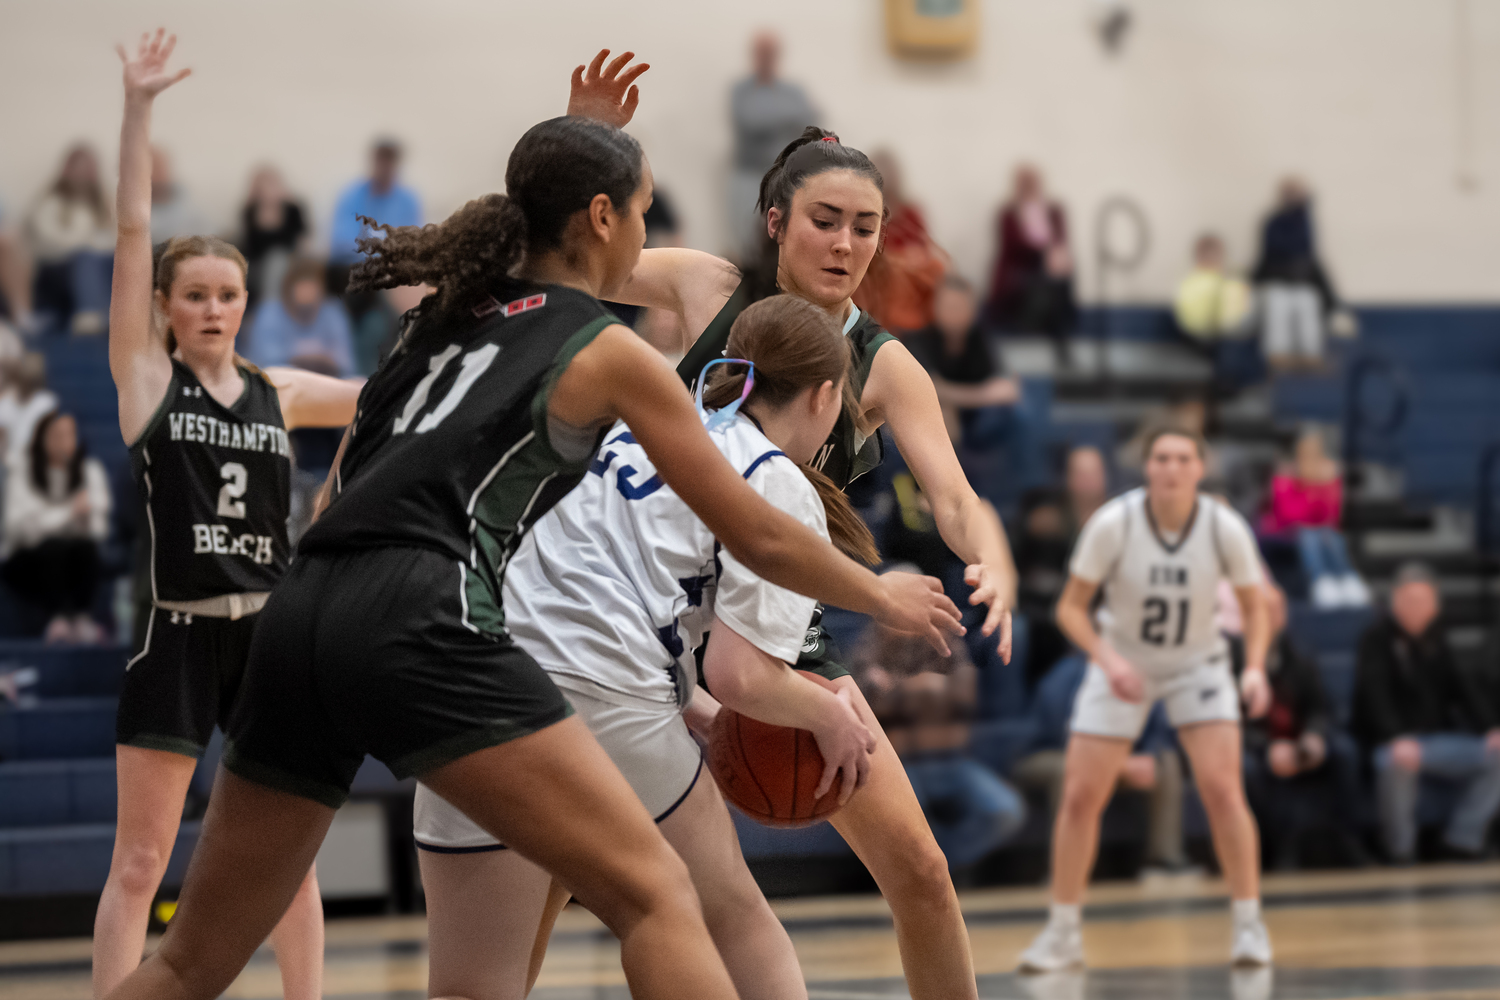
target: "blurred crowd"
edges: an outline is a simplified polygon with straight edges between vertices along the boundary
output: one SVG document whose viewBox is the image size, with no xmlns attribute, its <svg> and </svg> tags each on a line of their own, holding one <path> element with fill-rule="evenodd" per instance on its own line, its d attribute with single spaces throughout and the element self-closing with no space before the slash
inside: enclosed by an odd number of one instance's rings
<svg viewBox="0 0 1500 1000">
<path fill-rule="evenodd" d="M 951 438 L 973 476 L 998 461 L 1020 496 L 992 497 L 1005 518 L 1015 559 L 1018 656 L 1006 667 L 984 642 L 962 647 L 946 662 L 901 636 L 870 630 L 853 651 L 860 682 L 908 765 L 913 784 L 954 867 L 972 864 L 1057 808 L 1068 720 L 1086 666 L 1051 620 L 1082 524 L 1111 496 L 1137 483 L 1132 443 L 1051 449 L 1028 404 L 1028 384 L 1007 371 L 1003 346 L 1009 338 L 1042 339 L 1060 376 L 1078 368 L 1074 345 L 1084 321 L 1076 291 L 1077 257 L 1066 204 L 1036 164 L 1016 165 L 997 213 L 990 261 L 953 261 L 935 241 L 893 150 L 878 150 L 890 212 L 881 252 L 855 300 L 892 330 L 931 375 Z M 1331 831 L 1345 862 L 1363 863 L 1370 848 L 1397 863 L 1416 857 L 1420 780 L 1435 775 L 1454 787 L 1442 813 L 1442 850 L 1464 857 L 1482 855 L 1500 799 L 1500 694 L 1456 669 L 1441 626 L 1441 594 L 1429 569 L 1408 565 L 1359 641 L 1348 719 L 1341 719 L 1313 661 L 1287 631 L 1287 591 L 1322 610 L 1371 608 L 1375 598 L 1356 571 L 1342 533 L 1343 470 L 1328 453 L 1328 428 L 1308 427 L 1288 448 L 1282 464 L 1241 491 L 1222 467 L 1218 484 L 1255 523 L 1277 583 L 1268 586 L 1279 634 L 1270 667 L 1275 702 L 1268 717 L 1245 726 L 1244 771 L 1271 863 L 1294 865 L 1306 829 Z M 63 339 L 98 338 L 107 331 L 115 224 L 97 152 L 82 144 L 62 152 L 55 179 L 20 210 L 0 209 L 0 578 L 48 641 L 97 642 L 124 630 L 99 597 L 111 565 L 122 572 L 130 561 L 108 553 L 128 480 L 110 476 L 49 384 L 41 346 Z M 367 218 L 396 227 L 427 223 L 420 195 L 401 179 L 402 144 L 383 136 L 371 142 L 368 173 L 346 184 L 330 217 L 316 220 L 273 165 L 256 167 L 230 237 L 246 256 L 251 307 L 237 350 L 256 365 L 295 365 L 336 376 L 370 375 L 393 341 L 405 302 L 397 294 L 345 292 Z M 1215 393 L 1244 388 L 1276 372 L 1323 366 L 1330 338 L 1354 329 L 1319 253 L 1310 188 L 1292 177 L 1281 182 L 1260 226 L 1254 265 L 1237 270 L 1221 234 L 1202 233 L 1170 307 L 1180 340 L 1213 365 Z M 815 100 L 780 72 L 780 40 L 766 32 L 752 39 L 750 71 L 728 95 L 733 137 L 725 248 L 751 282 L 774 285 L 774 253 L 755 207 L 760 179 L 782 148 L 819 115 Z M 1192 780 L 1170 729 L 1157 714 L 1120 778 L 1119 795 L 1139 801 L 1144 861 L 1167 872 L 1192 868 L 1184 837 L 1184 795 Z M 918 486 L 897 461 L 857 491 L 887 556 L 946 580 L 962 599 L 962 570 L 939 537 Z M 157 242 L 210 229 L 164 149 L 154 151 L 151 236 Z M 680 356 L 686 344 L 673 316 L 621 307 L 621 317 L 666 354 Z M 309 432 L 295 438 L 304 492 L 328 467 L 338 433 Z M 659 190 L 647 223 L 649 246 L 681 245 L 685 228 L 667 192 Z M 1209 398 L 1165 399 L 1141 431 L 1164 416 L 1202 431 L 1213 417 Z M 975 752 L 980 732 L 1000 715 L 1025 722 L 1003 753 Z M 1230 593 L 1221 602 L 1222 628 L 1235 635 L 1239 613 Z"/>
</svg>

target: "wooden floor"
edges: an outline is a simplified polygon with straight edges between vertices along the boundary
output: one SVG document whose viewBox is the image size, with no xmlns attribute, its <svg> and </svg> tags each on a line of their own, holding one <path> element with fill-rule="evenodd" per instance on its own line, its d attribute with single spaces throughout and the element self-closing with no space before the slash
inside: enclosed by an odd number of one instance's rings
<svg viewBox="0 0 1500 1000">
<path fill-rule="evenodd" d="M 1026 998 L 1033 1000 L 1300 1000 L 1381 997 L 1500 1000 L 1500 864 L 1268 877 L 1264 901 L 1278 960 L 1274 970 L 1233 974 L 1226 966 L 1229 926 L 1222 885 L 1212 880 L 1182 879 L 1096 886 L 1086 917 L 1085 940 L 1092 971 L 1074 976 L 1023 978 L 1010 974 L 1017 957 L 1044 916 L 1045 895 L 1040 889 L 975 891 L 963 894 L 983 999 Z M 781 902 L 775 907 L 792 934 L 810 986 L 810 1000 L 886 1000 L 906 997 L 888 912 L 879 897 L 819 897 Z M 419 917 L 332 920 L 327 928 L 327 996 L 418 1000 L 426 995 L 426 926 Z M 561 921 L 534 997 L 538 1000 L 622 1000 L 627 997 L 613 940 L 589 914 L 571 907 Z M 0 998 L 7 1000 L 86 1000 L 89 996 L 89 941 L 0 943 Z M 236 999 L 280 996 L 275 959 L 263 951 L 225 995 Z"/>
</svg>

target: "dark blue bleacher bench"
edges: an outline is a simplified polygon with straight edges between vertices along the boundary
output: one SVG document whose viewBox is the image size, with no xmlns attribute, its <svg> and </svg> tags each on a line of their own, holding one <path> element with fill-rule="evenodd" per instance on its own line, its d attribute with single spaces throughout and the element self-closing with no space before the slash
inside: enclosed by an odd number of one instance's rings
<svg viewBox="0 0 1500 1000">
<path fill-rule="evenodd" d="M 116 699 L 111 697 L 45 699 L 33 705 L 0 707 L 0 761 L 70 760 L 84 758 L 114 757 Z"/>
</svg>

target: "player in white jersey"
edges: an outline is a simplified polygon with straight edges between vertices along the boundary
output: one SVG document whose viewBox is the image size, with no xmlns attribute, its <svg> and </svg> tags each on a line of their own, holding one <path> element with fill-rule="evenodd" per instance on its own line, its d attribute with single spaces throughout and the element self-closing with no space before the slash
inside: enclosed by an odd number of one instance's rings
<svg viewBox="0 0 1500 1000">
<path fill-rule="evenodd" d="M 793 672 L 816 602 L 757 578 L 729 553 L 662 478 L 622 423 L 608 433 L 584 481 L 538 522 L 507 569 L 504 600 L 510 635 L 548 671 L 621 771 L 687 865 L 703 905 L 705 920 L 742 999 L 807 997 L 793 947 L 744 864 L 730 816 L 712 779 L 704 775 L 701 751 L 691 732 L 706 735 L 719 704 L 697 685 L 693 652 L 712 623 L 715 637 L 704 658 L 705 677 L 723 702 L 754 719 L 812 730 L 828 763 L 819 795 L 842 774 L 841 798 L 847 799 L 867 772 L 875 738 L 860 720 L 847 694 L 830 691 Z M 840 413 L 849 355 L 838 326 L 825 312 L 793 296 L 777 296 L 748 308 L 734 324 L 728 355 L 751 363 L 714 362 L 707 378 L 710 436 L 728 460 L 766 500 L 827 537 L 826 501 L 838 543 L 874 561 L 874 542 L 831 483 L 821 493 L 799 466 L 810 462 Z M 513 853 L 425 786 L 418 786 L 415 823 L 431 927 L 430 994 L 522 998 L 534 979 L 556 912 L 567 899 L 545 871 Z"/>
<path fill-rule="evenodd" d="M 1146 485 L 1106 504 L 1084 525 L 1070 565 L 1070 578 L 1056 610 L 1057 624 L 1091 661 L 1074 705 L 1062 798 L 1052 842 L 1052 902 L 1048 924 L 1020 959 L 1022 972 L 1051 972 L 1083 965 L 1080 905 L 1097 850 L 1099 819 L 1153 705 L 1161 700 L 1188 756 L 1233 902 L 1232 961 L 1237 965 L 1268 965 L 1272 949 L 1259 910 L 1258 832 L 1244 795 L 1241 769 L 1240 694 L 1253 718 L 1266 712 L 1270 698 L 1264 667 L 1269 638 L 1258 552 L 1248 524 L 1222 501 L 1197 492 L 1204 473 L 1204 443 L 1195 433 L 1166 428 L 1147 438 Z M 1235 686 L 1226 642 L 1215 626 L 1216 593 L 1221 579 L 1230 580 L 1243 610 L 1246 661 L 1239 692 Z M 1089 611 L 1102 586 L 1101 632 L 1094 627 Z"/>
</svg>

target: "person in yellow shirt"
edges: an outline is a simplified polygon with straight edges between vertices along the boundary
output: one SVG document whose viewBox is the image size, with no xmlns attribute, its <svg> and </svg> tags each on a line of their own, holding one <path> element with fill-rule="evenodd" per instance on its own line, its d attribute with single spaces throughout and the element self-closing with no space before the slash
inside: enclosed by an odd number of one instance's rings
<svg viewBox="0 0 1500 1000">
<path fill-rule="evenodd" d="M 1179 327 L 1193 340 L 1206 347 L 1221 338 L 1240 336 L 1247 332 L 1251 320 L 1252 298 L 1248 282 L 1225 271 L 1225 247 L 1217 234 L 1207 233 L 1198 238 L 1194 247 L 1194 267 L 1178 286 L 1174 304 L 1174 313 Z"/>
</svg>

